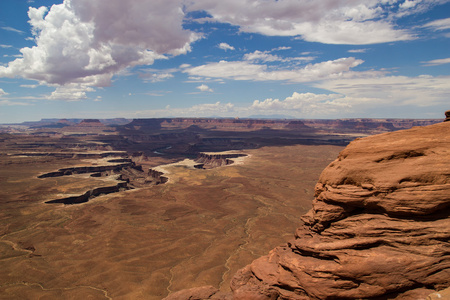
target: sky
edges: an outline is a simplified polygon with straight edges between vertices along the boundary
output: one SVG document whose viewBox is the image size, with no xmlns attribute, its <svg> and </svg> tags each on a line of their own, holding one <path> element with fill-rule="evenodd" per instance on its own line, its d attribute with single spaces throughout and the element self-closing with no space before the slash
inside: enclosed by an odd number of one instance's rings
<svg viewBox="0 0 450 300">
<path fill-rule="evenodd" d="M 450 109 L 450 0 L 156 0 L 0 0 L 0 124 L 39 120 L 43 118 L 117 118 L 200 117 L 273 117 L 306 119 L 369 118 L 444 118 L 444 112 Z"/>
</svg>

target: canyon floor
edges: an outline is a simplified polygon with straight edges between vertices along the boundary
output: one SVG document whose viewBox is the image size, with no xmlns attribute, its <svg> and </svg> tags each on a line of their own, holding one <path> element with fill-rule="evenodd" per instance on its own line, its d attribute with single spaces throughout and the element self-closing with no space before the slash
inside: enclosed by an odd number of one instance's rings
<svg viewBox="0 0 450 300">
<path fill-rule="evenodd" d="M 323 168 L 334 159 L 342 147 L 336 146 L 297 146 L 265 147 L 259 149 L 239 151 L 248 155 L 238 163 L 208 170 L 195 169 L 180 165 L 166 166 L 170 179 L 168 183 L 99 196 L 85 203 L 69 205 L 44 203 L 63 194 L 79 194 L 90 188 L 106 185 L 104 178 L 93 178 L 82 174 L 62 177 L 36 178 L 42 174 L 71 166 L 99 164 L 98 159 L 16 156 L 2 156 L 0 172 L 1 201 L 0 206 L 0 299 L 13 299 L 61 298 L 68 299 L 159 299 L 176 290 L 209 284 L 228 290 L 230 278 L 236 271 L 291 237 L 301 221 L 299 217 L 310 209 L 314 186 Z"/>
<path fill-rule="evenodd" d="M 414 120 L 394 122 L 384 120 L 378 121 L 325 122 L 309 127 L 298 121 L 282 122 L 227 120 L 167 119 L 161 120 L 138 120 L 124 126 L 109 127 L 95 120 L 87 120 L 67 127 L 67 122 L 31 130 L 12 126 L 0 135 L 0 299 L 161 299 L 173 292 L 188 288 L 209 285 L 228 291 L 231 278 L 237 271 L 292 237 L 302 222 L 299 218 L 310 209 L 314 198 L 314 187 L 323 169 L 334 160 L 347 143 L 355 137 L 418 125 Z M 217 160 L 208 166 L 208 156 L 203 162 L 207 168 L 200 168 L 192 161 L 199 152 L 206 152 L 210 155 L 226 149 L 243 156 L 231 159 L 235 163 L 226 165 Z M 326 126 L 335 126 L 332 130 L 322 131 Z"/>
</svg>

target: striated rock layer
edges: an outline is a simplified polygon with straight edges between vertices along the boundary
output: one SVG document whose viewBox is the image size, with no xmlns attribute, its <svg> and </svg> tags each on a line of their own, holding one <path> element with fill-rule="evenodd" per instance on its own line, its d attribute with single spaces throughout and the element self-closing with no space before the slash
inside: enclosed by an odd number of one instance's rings
<svg viewBox="0 0 450 300">
<path fill-rule="evenodd" d="M 297 229 L 295 239 L 263 256 L 239 271 L 231 282 L 232 295 L 222 296 L 209 290 L 211 299 L 317 299 L 422 299 L 435 290 L 441 290 L 450 286 L 450 146 L 450 121 L 430 126 L 373 136 L 353 141 L 323 172 L 316 186 L 313 207 L 303 218 L 304 225 Z M 187 299 L 185 294 L 173 294 L 169 299 Z M 189 291 L 189 299 L 197 298 L 195 289 Z"/>
</svg>

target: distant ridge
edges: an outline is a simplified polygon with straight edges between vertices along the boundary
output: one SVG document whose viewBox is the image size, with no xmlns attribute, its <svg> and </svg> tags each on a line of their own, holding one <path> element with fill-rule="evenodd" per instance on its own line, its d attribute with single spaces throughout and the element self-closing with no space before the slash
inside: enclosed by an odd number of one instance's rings
<svg viewBox="0 0 450 300">
<path fill-rule="evenodd" d="M 27 121 L 20 123 L 16 123 L 0 124 L 1 125 L 20 125 L 27 126 L 35 128 L 55 128 L 55 124 L 63 124 L 74 125 L 79 123 L 87 119 L 79 118 L 65 118 L 61 119 L 57 118 L 46 118 L 39 121 Z M 110 119 L 95 119 L 105 125 L 124 125 L 131 122 L 133 119 L 119 118 L 114 118 Z M 63 127 L 65 126 L 60 126 Z"/>
</svg>

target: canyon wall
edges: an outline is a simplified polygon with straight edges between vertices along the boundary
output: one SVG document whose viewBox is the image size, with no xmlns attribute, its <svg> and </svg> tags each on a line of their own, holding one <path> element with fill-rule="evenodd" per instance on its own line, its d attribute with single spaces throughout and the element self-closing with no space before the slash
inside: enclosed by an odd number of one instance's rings
<svg viewBox="0 0 450 300">
<path fill-rule="evenodd" d="M 170 295 L 166 299 L 377 299 L 424 299 L 435 290 L 441 290 L 450 286 L 450 209 L 450 121 L 425 127 L 416 127 L 409 130 L 386 133 L 353 141 L 323 172 L 316 186 L 313 207 L 302 219 L 304 223 L 296 232 L 294 239 L 270 252 L 239 271 L 231 282 L 231 293 L 224 292 L 210 286 L 181 291 Z"/>
<path fill-rule="evenodd" d="M 194 167 L 204 169 L 209 169 L 222 166 L 229 165 L 234 163 L 233 159 L 247 156 L 246 154 L 232 153 L 199 153 L 196 159 L 195 158 L 195 162 L 200 163 Z"/>
<path fill-rule="evenodd" d="M 143 130 L 158 130 L 162 129 L 169 130 L 194 128 L 196 129 L 226 131 L 254 131 L 271 129 L 272 130 L 301 130 L 306 132 L 310 131 L 319 130 L 338 132 L 386 132 L 404 129 L 408 129 L 414 126 L 422 126 L 431 125 L 442 121 L 435 119 L 328 119 L 310 119 L 300 120 L 280 119 L 272 120 L 266 119 L 212 118 L 163 118 L 159 119 L 135 119 L 124 128 Z"/>
</svg>

